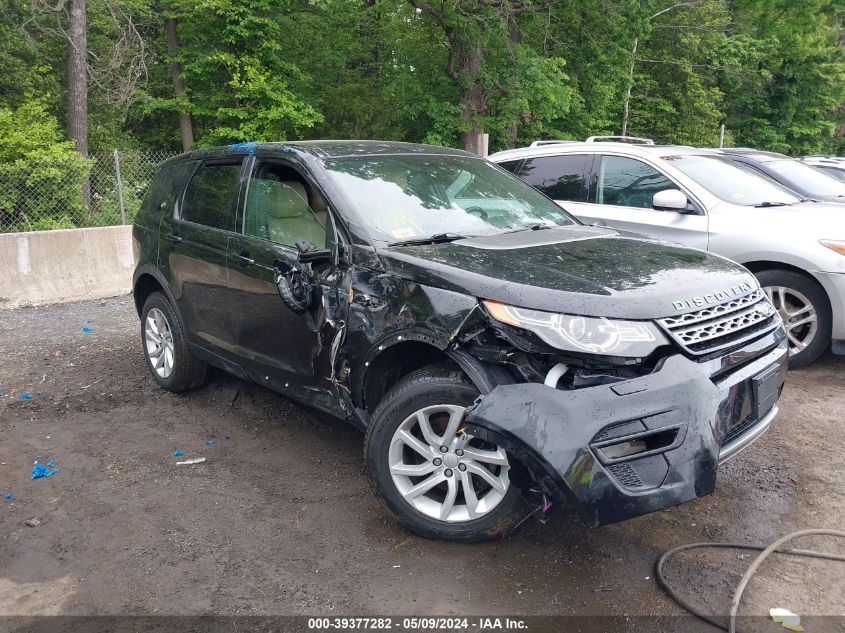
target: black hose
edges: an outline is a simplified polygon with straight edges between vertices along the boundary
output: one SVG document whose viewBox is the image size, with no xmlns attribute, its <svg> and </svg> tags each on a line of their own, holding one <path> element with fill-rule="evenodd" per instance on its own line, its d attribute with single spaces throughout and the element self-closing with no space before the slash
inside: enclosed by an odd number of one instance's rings
<svg viewBox="0 0 845 633">
<path fill-rule="evenodd" d="M 826 529 L 813 529 L 794 532 L 783 537 L 768 546 L 725 542 L 702 542 L 683 545 L 669 550 L 662 554 L 656 564 L 656 577 L 659 584 L 673 600 L 688 612 L 722 630 L 732 633 L 736 633 L 736 615 L 742 594 L 751 578 L 766 558 L 773 552 L 790 555 L 840 561 L 845 561 L 844 555 L 780 547 L 786 542 L 803 536 L 822 535 L 845 538 L 845 532 Z M 724 621 L 704 613 L 678 595 L 669 585 L 663 573 L 663 568 L 667 560 L 679 552 L 701 548 L 726 548 L 752 550 L 761 552 L 752 563 L 743 576 L 734 594 L 728 620 Z"/>
</svg>

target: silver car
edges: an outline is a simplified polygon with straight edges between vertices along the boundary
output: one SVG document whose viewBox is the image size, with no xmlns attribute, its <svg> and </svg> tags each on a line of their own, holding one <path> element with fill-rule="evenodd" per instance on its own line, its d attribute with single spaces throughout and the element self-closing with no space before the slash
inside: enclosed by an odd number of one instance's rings
<svg viewBox="0 0 845 633">
<path fill-rule="evenodd" d="M 820 155 L 802 156 L 801 161 L 822 170 L 845 183 L 845 158 L 832 156 Z"/>
<path fill-rule="evenodd" d="M 718 152 L 679 146 L 658 146 L 645 139 L 634 139 L 641 142 L 609 142 L 594 136 L 586 142 L 538 142 L 529 147 L 496 153 L 489 158 L 540 190 L 587 223 L 610 226 L 676 242 L 721 254 L 741 263 L 754 273 L 782 316 L 790 338 L 790 367 L 810 364 L 832 345 L 834 353 L 845 354 L 845 206 L 803 200 L 795 193 L 749 167 L 735 163 Z"/>
</svg>

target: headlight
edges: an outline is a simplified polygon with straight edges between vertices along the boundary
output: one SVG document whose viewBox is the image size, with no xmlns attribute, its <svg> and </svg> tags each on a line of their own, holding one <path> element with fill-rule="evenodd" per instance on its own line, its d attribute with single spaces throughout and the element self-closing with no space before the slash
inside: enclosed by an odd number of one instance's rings
<svg viewBox="0 0 845 633">
<path fill-rule="evenodd" d="M 482 302 L 493 318 L 502 323 L 529 330 L 549 345 L 562 350 L 614 356 L 644 358 L 660 346 L 669 343 L 655 325 L 649 322 L 616 320 L 546 312 L 512 306 L 488 300 Z"/>
<path fill-rule="evenodd" d="M 821 244 L 839 253 L 840 254 L 845 255 L 845 241 L 835 240 L 820 240 Z"/>
</svg>

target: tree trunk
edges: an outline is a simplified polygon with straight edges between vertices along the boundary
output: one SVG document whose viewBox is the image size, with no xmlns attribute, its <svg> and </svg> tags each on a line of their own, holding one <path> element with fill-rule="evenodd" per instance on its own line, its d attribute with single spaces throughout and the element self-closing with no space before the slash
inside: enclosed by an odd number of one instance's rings
<svg viewBox="0 0 845 633">
<path fill-rule="evenodd" d="M 68 41 L 68 55 L 67 76 L 68 90 L 67 113 L 67 128 L 68 138 L 74 141 L 76 149 L 84 156 L 88 157 L 88 103 L 86 11 L 85 0 L 71 0 L 70 6 L 67 37 Z"/>
<path fill-rule="evenodd" d="M 622 127 L 621 136 L 627 136 L 629 117 L 629 104 L 631 96 L 634 79 L 633 80 L 638 44 L 638 37 L 635 36 L 631 53 L 631 60 L 629 68 L 628 78 L 623 108 Z"/>
<path fill-rule="evenodd" d="M 180 109 L 179 116 L 179 120 L 183 149 L 186 152 L 190 151 L 193 147 L 194 140 L 193 135 L 191 114 Z M 175 18 L 167 18 L 165 22 L 165 28 L 167 51 L 171 56 L 177 54 L 179 47 L 179 42 L 177 33 L 176 22 Z M 179 62 L 174 60 L 170 63 L 170 67 L 174 90 L 176 97 L 180 98 L 184 95 L 185 89 L 182 77 L 182 68 Z"/>
<path fill-rule="evenodd" d="M 481 82 L 481 68 L 483 60 L 483 50 L 480 42 L 476 41 L 457 53 L 456 60 L 456 77 L 460 85 L 460 100 L 461 116 L 468 130 L 461 135 L 461 144 L 463 149 L 480 155 L 483 151 L 483 126 L 480 120 L 486 109 L 486 100 L 484 88 Z"/>
</svg>

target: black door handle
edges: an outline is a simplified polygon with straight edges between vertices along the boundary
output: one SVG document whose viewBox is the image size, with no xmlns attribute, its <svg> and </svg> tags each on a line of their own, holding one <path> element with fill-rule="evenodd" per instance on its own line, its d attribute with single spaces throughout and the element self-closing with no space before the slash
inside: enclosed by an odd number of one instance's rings
<svg viewBox="0 0 845 633">
<path fill-rule="evenodd" d="M 255 264 L 255 260 L 249 257 L 249 254 L 244 252 L 244 253 L 237 254 L 235 258 L 238 262 L 239 266 L 245 267 L 250 266 Z"/>
<path fill-rule="evenodd" d="M 176 243 L 181 243 L 184 239 L 176 234 L 170 233 L 166 236 L 169 241 L 170 241 L 175 244 Z"/>
</svg>

